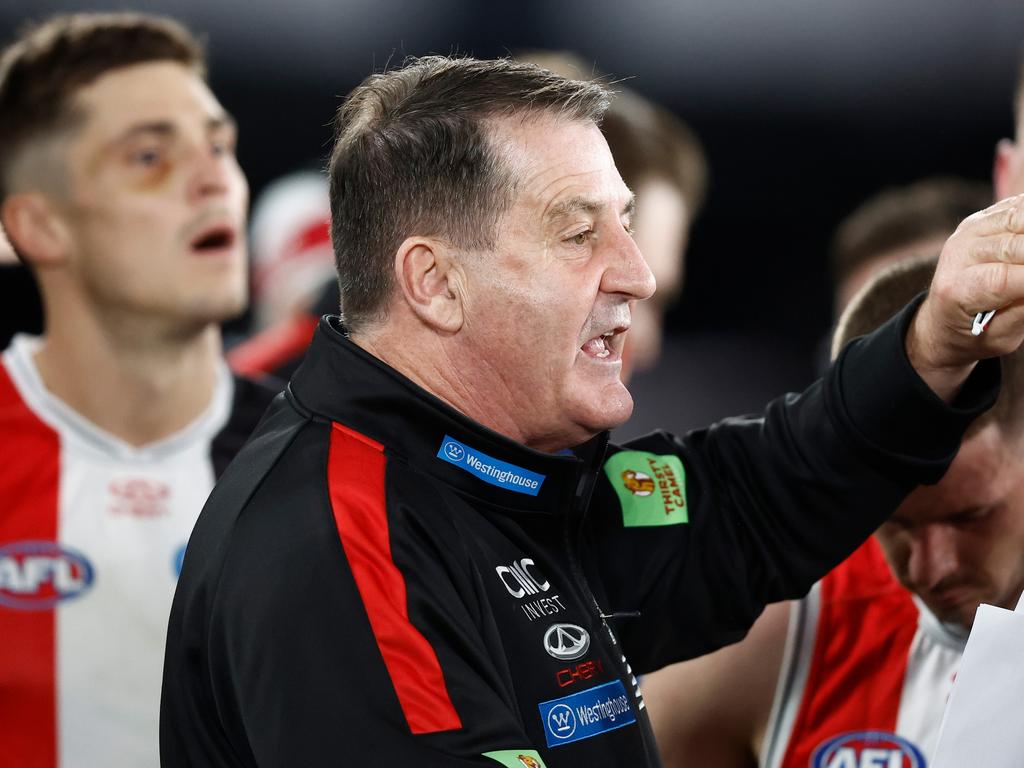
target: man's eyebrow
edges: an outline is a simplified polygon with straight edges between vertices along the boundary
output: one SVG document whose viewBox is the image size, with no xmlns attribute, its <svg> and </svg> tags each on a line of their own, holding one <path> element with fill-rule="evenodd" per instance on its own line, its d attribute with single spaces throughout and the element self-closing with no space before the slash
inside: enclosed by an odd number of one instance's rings
<svg viewBox="0 0 1024 768">
<path fill-rule="evenodd" d="M 152 135 L 163 137 L 171 137 L 179 131 L 173 121 L 161 120 L 148 122 L 142 123 L 131 126 L 115 138 L 111 143 L 118 144 L 126 142 L 140 136 Z M 234 118 L 227 113 L 207 118 L 206 125 L 207 131 L 214 131 L 224 128 L 234 131 L 238 128 Z"/>
<path fill-rule="evenodd" d="M 602 206 L 594 200 L 581 196 L 574 196 L 553 204 L 547 210 L 544 217 L 546 221 L 551 222 L 566 218 L 575 213 L 581 211 L 592 214 L 598 212 Z"/>
<path fill-rule="evenodd" d="M 554 204 L 547 210 L 544 217 L 546 222 L 554 222 L 567 217 L 580 211 L 593 215 L 600 211 L 602 204 L 593 199 L 582 196 L 575 196 Z M 624 206 L 620 215 L 630 217 L 634 215 L 636 208 L 636 195 L 632 194 Z"/>
<path fill-rule="evenodd" d="M 127 142 L 137 137 L 147 135 L 170 136 L 177 132 L 173 123 L 169 121 L 155 121 L 136 124 L 130 127 L 117 136 L 110 144 L 117 144 Z"/>
<path fill-rule="evenodd" d="M 232 131 L 237 131 L 237 122 L 229 113 L 223 113 L 207 120 L 207 130 L 216 130 L 222 128 L 226 128 Z"/>
</svg>

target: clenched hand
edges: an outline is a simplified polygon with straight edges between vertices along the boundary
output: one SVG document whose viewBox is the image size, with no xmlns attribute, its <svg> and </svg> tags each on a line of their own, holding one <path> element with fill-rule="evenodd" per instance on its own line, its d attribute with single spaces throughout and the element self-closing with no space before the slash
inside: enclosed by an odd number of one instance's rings
<svg viewBox="0 0 1024 768">
<path fill-rule="evenodd" d="M 906 339 L 908 358 L 922 379 L 947 403 L 953 399 L 978 360 L 1014 352 L 1024 341 L 1024 194 L 1001 201 L 965 219 L 944 245 L 928 296 L 917 312 Z M 980 337 L 970 334 L 975 314 L 990 309 L 999 310 Z"/>
</svg>

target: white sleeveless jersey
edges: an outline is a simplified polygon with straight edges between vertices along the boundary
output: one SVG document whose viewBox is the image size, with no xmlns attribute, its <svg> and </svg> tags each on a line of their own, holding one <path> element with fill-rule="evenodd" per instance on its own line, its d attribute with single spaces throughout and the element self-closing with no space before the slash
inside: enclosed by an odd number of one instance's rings
<svg viewBox="0 0 1024 768">
<path fill-rule="evenodd" d="M 0 500 L 0 744 L 0 764 L 16 766 L 157 766 L 159 697 L 167 617 L 186 542 L 214 481 L 210 444 L 230 419 L 234 385 L 226 366 L 222 367 L 212 402 L 199 418 L 177 434 L 143 447 L 133 447 L 88 422 L 45 389 L 32 359 L 38 340 L 19 336 L 4 354 L 0 378 Z"/>
<path fill-rule="evenodd" d="M 852 556 L 817 584 L 803 600 L 792 603 L 784 661 L 762 752 L 761 768 L 927 768 L 932 759 L 944 710 L 961 658 L 967 637 L 940 623 L 921 601 L 894 580 L 875 540 L 871 538 Z"/>
</svg>

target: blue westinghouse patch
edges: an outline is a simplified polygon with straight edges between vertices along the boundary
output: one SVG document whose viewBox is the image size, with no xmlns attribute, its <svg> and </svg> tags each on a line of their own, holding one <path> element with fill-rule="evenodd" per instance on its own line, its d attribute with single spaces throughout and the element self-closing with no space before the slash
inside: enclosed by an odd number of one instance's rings
<svg viewBox="0 0 1024 768">
<path fill-rule="evenodd" d="M 476 450 L 460 442 L 449 436 L 445 435 L 436 457 L 454 465 L 492 485 L 516 492 L 533 496 L 537 495 L 546 476 L 500 460 Z"/>
<path fill-rule="evenodd" d="M 592 737 L 637 722 L 625 689 L 621 681 L 616 680 L 562 698 L 540 703 L 539 708 L 548 747 L 555 747 Z"/>
</svg>

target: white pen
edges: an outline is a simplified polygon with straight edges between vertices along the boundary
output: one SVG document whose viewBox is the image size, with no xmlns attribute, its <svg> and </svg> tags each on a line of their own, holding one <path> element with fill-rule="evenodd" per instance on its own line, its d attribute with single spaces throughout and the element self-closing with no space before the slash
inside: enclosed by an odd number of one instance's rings
<svg viewBox="0 0 1024 768">
<path fill-rule="evenodd" d="M 986 311 L 977 313 L 973 322 L 971 332 L 973 336 L 978 336 L 984 331 L 996 312 L 996 310 L 988 310 Z"/>
</svg>

